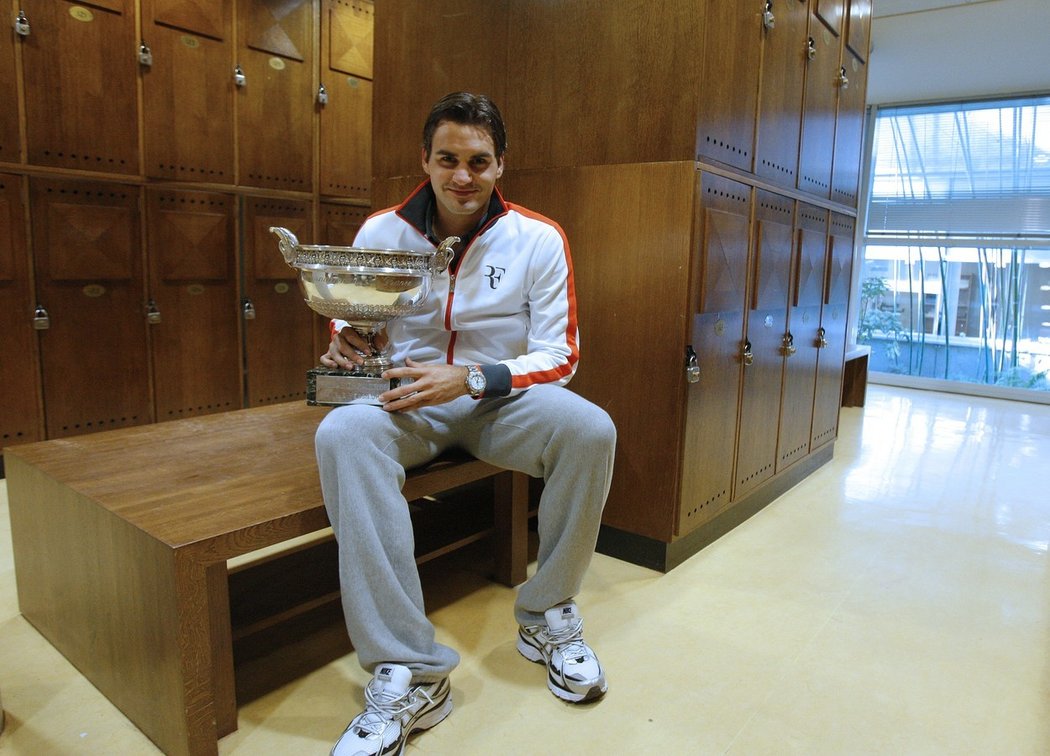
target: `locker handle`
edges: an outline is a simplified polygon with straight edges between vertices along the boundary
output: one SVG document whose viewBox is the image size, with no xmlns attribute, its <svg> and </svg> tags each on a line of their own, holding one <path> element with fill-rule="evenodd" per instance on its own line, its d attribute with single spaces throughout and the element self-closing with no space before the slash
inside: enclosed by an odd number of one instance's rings
<svg viewBox="0 0 1050 756">
<path fill-rule="evenodd" d="M 794 346 L 793 339 L 793 335 L 789 332 L 783 335 L 781 351 L 785 357 L 792 357 L 797 351 L 797 347 Z"/>
<path fill-rule="evenodd" d="M 146 309 L 146 317 L 149 324 L 153 325 L 161 323 L 161 314 L 154 300 L 149 300 Z"/>
<path fill-rule="evenodd" d="M 239 64 L 236 64 L 234 72 L 234 82 L 237 87 L 245 87 L 247 82 L 246 81 L 246 77 L 242 68 Z"/>
<path fill-rule="evenodd" d="M 809 61 L 811 61 L 815 59 L 817 55 L 817 51 L 814 38 L 812 37 L 808 37 L 806 52 L 806 56 Z"/>
<path fill-rule="evenodd" d="M 754 358 L 751 341 L 745 340 L 743 348 L 742 357 L 744 365 L 752 365 Z"/>
<path fill-rule="evenodd" d="M 328 103 L 328 93 L 323 83 L 321 83 L 318 90 L 317 97 L 317 101 L 319 105 L 323 106 Z"/>
<path fill-rule="evenodd" d="M 773 11 L 773 0 L 766 0 L 763 15 L 763 25 L 766 30 L 772 30 L 775 25 L 775 17 Z"/>
<path fill-rule="evenodd" d="M 688 383 L 693 384 L 700 382 L 700 370 L 697 356 L 691 345 L 686 345 L 686 362 L 685 367 L 686 379 Z"/>
<path fill-rule="evenodd" d="M 50 328 L 50 318 L 46 309 L 42 306 L 38 305 L 35 309 L 33 321 L 33 326 L 34 330 L 46 330 Z"/>
<path fill-rule="evenodd" d="M 849 85 L 849 80 L 847 76 L 845 67 L 840 67 L 840 74 L 838 78 L 838 82 L 842 90 L 848 89 Z"/>
<path fill-rule="evenodd" d="M 151 67 L 153 64 L 153 58 L 151 50 L 144 40 L 141 40 L 138 52 L 138 60 L 140 64 L 147 67 Z"/>
<path fill-rule="evenodd" d="M 826 336 L 826 331 L 824 327 L 820 327 L 817 333 L 817 337 L 816 346 L 819 348 L 825 348 L 829 345 Z"/>
<path fill-rule="evenodd" d="M 246 320 L 254 320 L 256 316 L 256 311 L 253 303 L 250 299 L 246 298 L 242 300 L 242 308 L 243 318 Z"/>
<path fill-rule="evenodd" d="M 14 23 L 14 30 L 17 35 L 23 37 L 28 37 L 30 34 L 30 25 L 26 16 L 24 10 L 19 10 L 18 15 Z"/>
</svg>

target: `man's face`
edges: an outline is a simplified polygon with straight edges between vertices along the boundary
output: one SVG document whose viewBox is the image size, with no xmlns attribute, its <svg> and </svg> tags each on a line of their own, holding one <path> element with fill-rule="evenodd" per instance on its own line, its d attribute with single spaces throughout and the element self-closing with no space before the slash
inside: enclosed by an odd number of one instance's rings
<svg viewBox="0 0 1050 756">
<path fill-rule="evenodd" d="M 423 169 L 429 177 L 437 199 L 437 211 L 442 233 L 459 234 L 468 232 L 485 212 L 496 181 L 503 173 L 503 161 L 495 157 L 495 146 L 490 134 L 484 128 L 446 121 L 439 124 L 433 135 L 430 159 L 423 153 Z"/>
</svg>

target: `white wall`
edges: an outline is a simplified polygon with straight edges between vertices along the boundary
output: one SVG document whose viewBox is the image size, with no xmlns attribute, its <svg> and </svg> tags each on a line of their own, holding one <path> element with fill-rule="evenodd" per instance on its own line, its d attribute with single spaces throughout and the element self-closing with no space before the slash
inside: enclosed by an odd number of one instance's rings
<svg viewBox="0 0 1050 756">
<path fill-rule="evenodd" d="M 993 95 L 1020 93 L 1050 93 L 1050 0 L 873 0 L 874 13 L 867 97 L 869 103 L 878 104 L 977 98 Z"/>
</svg>

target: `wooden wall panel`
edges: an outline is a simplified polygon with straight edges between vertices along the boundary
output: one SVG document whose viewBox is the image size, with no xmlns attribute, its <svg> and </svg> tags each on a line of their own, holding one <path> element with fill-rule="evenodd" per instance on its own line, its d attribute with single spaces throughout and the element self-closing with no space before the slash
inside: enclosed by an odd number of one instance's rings
<svg viewBox="0 0 1050 756">
<path fill-rule="evenodd" d="M 830 197 L 831 183 L 831 162 L 829 158 L 829 149 L 834 143 L 836 109 L 840 68 L 839 39 L 814 16 L 810 19 L 809 36 L 813 41 L 816 52 L 814 58 L 808 61 L 807 67 L 799 168 L 798 189 L 825 198 Z"/>
<path fill-rule="evenodd" d="M 239 28 L 243 37 L 237 56 L 245 77 L 245 86 L 238 87 L 236 99 L 239 146 L 239 181 L 242 185 L 306 192 L 313 191 L 313 124 L 316 96 L 315 86 L 312 3 L 308 0 L 250 0 L 239 5 Z"/>
<path fill-rule="evenodd" d="M 696 148 L 698 159 L 707 159 L 749 171 L 753 165 L 760 68 L 755 62 L 760 60 L 763 30 L 761 14 L 757 12 L 757 4 L 706 0 L 703 24 L 702 64 L 699 82 L 699 111 L 696 122 L 697 135 Z"/>
<path fill-rule="evenodd" d="M 22 178 L 7 174 L 0 174 L 0 332 L 4 338 L 3 357 L 0 361 L 0 447 L 43 439 L 43 428 L 40 403 L 37 337 L 32 325 L 34 311 L 25 228 L 26 213 L 22 191 Z"/>
<path fill-rule="evenodd" d="M 856 208 L 859 201 L 859 188 L 864 131 L 866 82 L 866 65 L 848 50 L 843 50 L 843 74 L 848 80 L 848 85 L 840 85 L 835 141 L 831 200 Z"/>
<path fill-rule="evenodd" d="M 383 0 L 375 6 L 375 37 L 374 80 L 376 91 L 390 93 L 383 104 L 382 117 L 373 114 L 373 170 L 377 179 L 408 175 L 421 175 L 421 136 L 423 125 L 433 103 L 449 92 L 463 90 L 487 93 L 503 110 L 507 101 L 506 66 L 508 42 L 507 31 L 510 0 L 432 0 L 422 7 L 416 0 Z M 469 45 L 450 44 L 445 34 L 419 33 L 424 16 L 429 25 L 440 19 L 468 19 L 471 29 L 483 29 L 485 33 L 471 35 Z M 515 138 L 525 124 L 515 123 Z"/>
<path fill-rule="evenodd" d="M 147 190 L 147 233 L 150 291 L 160 313 L 160 322 L 151 326 L 156 402 L 158 421 L 240 408 L 242 404 L 240 305 L 237 281 L 238 262 L 236 253 L 235 200 L 231 195 L 199 192 Z"/>
<path fill-rule="evenodd" d="M 146 423 L 152 421 L 142 261 L 140 251 L 139 190 L 134 187 L 108 183 L 31 179 L 31 208 L 37 301 L 50 312 L 50 329 L 39 332 L 47 437 L 52 438 Z"/>
<path fill-rule="evenodd" d="M 805 3 L 789 2 L 776 4 L 775 27 L 765 33 L 762 56 L 761 83 L 754 169 L 756 174 L 778 185 L 795 188 L 797 180 L 798 158 L 804 90 L 807 30 L 809 17 Z"/>
<path fill-rule="evenodd" d="M 320 206 L 320 214 L 321 232 L 318 238 L 318 243 L 334 245 L 348 246 L 353 244 L 357 233 L 363 223 L 372 212 L 370 208 L 366 207 L 322 202 Z"/>
<path fill-rule="evenodd" d="M 244 320 L 248 407 L 305 399 L 306 371 L 317 364 L 318 356 L 314 341 L 315 316 L 303 300 L 295 270 L 288 266 L 279 251 L 276 237 L 268 230 L 272 226 L 285 226 L 307 244 L 314 239 L 310 203 L 276 199 L 245 197 L 244 202 L 244 297 L 253 306 L 254 317 Z"/>
<path fill-rule="evenodd" d="M 136 58 L 132 53 L 138 46 L 132 0 L 117 0 L 89 5 L 69 3 L 62 0 L 24 0 L 23 4 L 33 32 L 22 40 L 26 101 L 29 162 L 38 165 L 127 174 L 138 174 L 138 117 L 136 95 Z"/>
<path fill-rule="evenodd" d="M 329 101 L 321 108 L 320 127 L 321 132 L 320 151 L 320 190 L 322 194 L 361 199 L 370 197 L 372 174 L 372 82 L 335 71 L 328 71 L 325 78 Z"/>
<path fill-rule="evenodd" d="M 229 39 L 232 21 L 230 0 L 141 0 L 144 22 L 160 24 L 217 40 Z"/>
<path fill-rule="evenodd" d="M 145 173 L 152 177 L 199 182 L 231 184 L 235 181 L 232 49 L 230 43 L 153 23 L 147 26 L 144 36 L 152 51 L 153 65 L 142 68 L 145 165 Z"/>
<path fill-rule="evenodd" d="M 0 35 L 0 103 L 4 103 L 0 110 L 0 162 L 16 163 L 21 161 L 18 96 L 16 68 L 15 41 L 17 37 L 8 29 Z"/>
</svg>

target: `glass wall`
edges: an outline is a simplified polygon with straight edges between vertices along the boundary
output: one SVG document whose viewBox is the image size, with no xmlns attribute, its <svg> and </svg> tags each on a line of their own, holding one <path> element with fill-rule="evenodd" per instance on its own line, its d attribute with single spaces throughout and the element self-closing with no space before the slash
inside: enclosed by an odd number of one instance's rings
<svg viewBox="0 0 1050 756">
<path fill-rule="evenodd" d="M 876 110 L 868 201 L 866 206 L 856 327 L 858 342 L 871 345 L 870 371 L 960 382 L 1050 391 L 1050 96 L 990 102 L 887 108 Z"/>
</svg>

